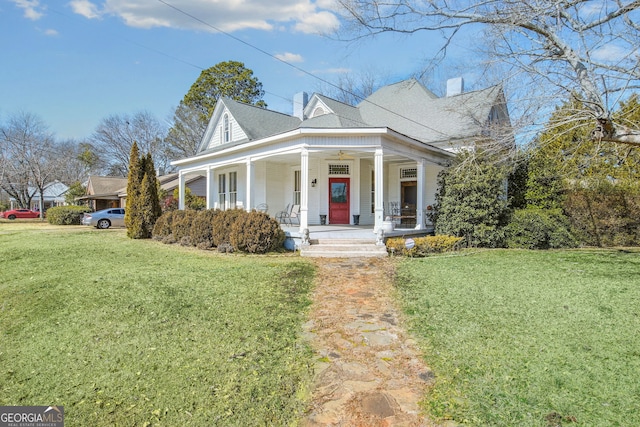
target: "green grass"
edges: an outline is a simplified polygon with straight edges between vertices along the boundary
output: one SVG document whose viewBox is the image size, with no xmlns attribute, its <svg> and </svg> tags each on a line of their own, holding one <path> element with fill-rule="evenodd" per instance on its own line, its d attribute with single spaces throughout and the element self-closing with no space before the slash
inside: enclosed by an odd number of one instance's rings
<svg viewBox="0 0 640 427">
<path fill-rule="evenodd" d="M 300 336 L 313 275 L 312 265 L 296 257 L 224 255 L 165 245 L 152 241 L 127 239 L 124 230 L 98 230 L 86 227 L 58 227 L 40 223 L 0 223 L 0 405 L 64 405 L 66 426 L 209 426 L 294 425 L 304 409 L 311 377 L 311 352 Z"/>
<path fill-rule="evenodd" d="M 436 375 L 436 382 L 424 402 L 425 409 L 436 419 L 452 419 L 464 425 L 485 426 L 640 426 L 640 251 L 594 250 L 559 251 L 510 251 L 496 250 L 448 256 L 403 260 L 399 266 L 398 283 L 400 297 L 414 332 L 423 346 L 424 356 Z"/>
</svg>

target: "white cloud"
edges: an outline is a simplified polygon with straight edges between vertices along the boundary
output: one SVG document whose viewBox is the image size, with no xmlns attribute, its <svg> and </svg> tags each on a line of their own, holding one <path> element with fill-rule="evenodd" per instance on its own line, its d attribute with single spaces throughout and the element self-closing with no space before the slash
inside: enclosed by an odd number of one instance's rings
<svg viewBox="0 0 640 427">
<path fill-rule="evenodd" d="M 54 29 L 47 29 L 43 31 L 45 35 L 53 37 L 58 36 L 58 31 Z"/>
<path fill-rule="evenodd" d="M 304 33 L 317 34 L 328 33 L 333 31 L 338 28 L 339 24 L 338 18 L 333 14 L 326 11 L 321 12 L 301 17 L 296 23 L 295 28 L 296 30 Z"/>
<path fill-rule="evenodd" d="M 303 57 L 299 54 L 289 53 L 290 52 L 287 52 L 283 53 L 274 55 L 275 57 L 276 58 L 285 62 L 292 63 L 299 63 L 304 62 L 304 61 Z"/>
<path fill-rule="evenodd" d="M 97 18 L 100 16 L 97 5 L 94 4 L 88 0 L 73 0 L 68 4 L 72 9 L 74 13 L 84 16 L 85 18 L 92 19 Z"/>
<path fill-rule="evenodd" d="M 610 44 L 602 47 L 598 49 L 591 53 L 592 58 L 599 61 L 613 62 L 617 62 L 629 56 L 632 52 L 619 46 Z"/>
<path fill-rule="evenodd" d="M 31 20 L 37 20 L 41 18 L 44 14 L 38 9 L 44 10 L 45 6 L 41 6 L 39 0 L 12 0 L 15 5 L 19 8 L 24 9 L 24 17 Z"/>
<path fill-rule="evenodd" d="M 166 27 L 193 30 L 215 31 L 217 29 L 230 32 L 245 29 L 254 29 L 272 31 L 283 27 L 306 33 L 329 32 L 339 24 L 338 18 L 329 10 L 333 0 L 269 0 L 162 0 L 158 1 L 144 0 L 73 0 L 69 2 L 74 12 L 87 18 L 95 18 L 102 14 L 117 16 L 130 26 L 140 28 Z M 25 2 L 30 0 L 13 0 Z"/>
</svg>

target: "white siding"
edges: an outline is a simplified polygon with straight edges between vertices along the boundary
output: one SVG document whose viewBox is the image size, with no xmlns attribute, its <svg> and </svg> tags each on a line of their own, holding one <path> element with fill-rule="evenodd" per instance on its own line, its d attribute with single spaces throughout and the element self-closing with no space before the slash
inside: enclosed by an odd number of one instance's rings
<svg viewBox="0 0 640 427">
<path fill-rule="evenodd" d="M 229 118 L 231 130 L 231 142 L 242 140 L 246 140 L 248 138 L 238 123 L 229 112 L 225 109 L 222 113 L 219 121 L 216 125 L 211 139 L 208 144 L 207 148 L 212 148 L 218 146 L 222 144 L 223 119 L 225 114 L 229 114 Z"/>
<path fill-rule="evenodd" d="M 276 213 L 285 209 L 286 205 L 292 202 L 291 197 L 291 191 L 288 190 L 287 183 L 289 177 L 288 168 L 279 163 L 267 163 L 265 169 L 265 174 L 268 185 L 266 189 L 266 196 L 269 202 L 269 209 L 270 215 L 274 216 Z M 283 173 L 285 169 L 287 169 L 287 173 Z"/>
</svg>

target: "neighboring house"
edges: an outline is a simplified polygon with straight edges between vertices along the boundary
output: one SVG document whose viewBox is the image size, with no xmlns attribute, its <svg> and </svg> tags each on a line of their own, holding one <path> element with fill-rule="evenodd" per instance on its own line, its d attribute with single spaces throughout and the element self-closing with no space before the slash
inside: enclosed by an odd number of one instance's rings
<svg viewBox="0 0 640 427">
<path fill-rule="evenodd" d="M 87 201 L 90 207 L 95 211 L 109 208 L 120 207 L 124 207 L 118 195 L 121 189 L 127 187 L 127 178 L 119 177 L 90 176 L 87 183 L 87 190 L 86 195 L 78 198 L 79 201 Z"/>
<path fill-rule="evenodd" d="M 157 177 L 161 190 L 165 190 L 167 199 L 173 199 L 174 190 L 179 186 L 179 177 L 178 173 L 170 173 L 172 174 L 162 175 Z M 192 194 L 200 197 L 204 197 L 206 193 L 206 180 L 202 177 L 196 176 L 189 179 L 185 182 L 186 187 L 190 189 Z M 126 206 L 126 186 L 118 192 L 118 197 L 120 198 L 122 207 Z"/>
<path fill-rule="evenodd" d="M 50 208 L 53 207 L 66 205 L 65 195 L 69 188 L 68 186 L 57 180 L 47 184 L 43 194 L 43 199 L 41 204 L 39 189 L 33 187 L 29 187 L 28 192 L 33 195 L 29 208 L 29 209 L 38 211 L 41 210 L 45 211 Z M 10 198 L 11 209 L 19 207 L 15 198 Z"/>
<path fill-rule="evenodd" d="M 402 214 L 412 218 L 411 227 L 420 230 L 426 227 L 426 209 L 435 202 L 438 173 L 450 164 L 456 151 L 492 137 L 495 129 L 510 123 L 502 88 L 496 87 L 462 94 L 462 79 L 453 80 L 448 83 L 449 96 L 439 98 L 413 78 L 381 88 L 355 107 L 318 94 L 309 97 L 304 93 L 295 94 L 292 116 L 223 98 L 218 101 L 196 156 L 172 162 L 178 169 L 181 195 L 187 182 L 197 176 L 205 178 L 207 207 L 225 209 L 240 207 L 249 210 L 266 203 L 272 216 L 289 205 L 299 205 L 299 231 L 327 220 L 329 224 L 349 224 L 372 225 L 375 232 L 381 228 L 391 205 L 403 208 Z"/>
<path fill-rule="evenodd" d="M 126 202 L 127 178 L 117 177 L 90 176 L 87 185 L 87 194 L 77 199 L 88 201 L 94 211 L 116 207 L 126 207 Z M 162 189 L 166 191 L 169 196 L 173 196 L 173 192 L 178 186 L 178 173 L 174 173 L 157 177 Z M 193 177 L 185 184 L 191 189 L 192 194 L 205 197 L 206 180 L 202 177 Z"/>
</svg>

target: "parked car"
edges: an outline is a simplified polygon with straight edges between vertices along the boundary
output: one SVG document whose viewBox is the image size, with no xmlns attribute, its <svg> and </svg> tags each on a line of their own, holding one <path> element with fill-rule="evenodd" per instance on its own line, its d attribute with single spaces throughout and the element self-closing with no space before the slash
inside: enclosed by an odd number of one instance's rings
<svg viewBox="0 0 640 427">
<path fill-rule="evenodd" d="M 124 227 L 125 208 L 110 208 L 90 213 L 86 213 L 83 215 L 82 224 L 96 227 L 100 229 L 106 229 L 112 226 L 117 227 Z"/>
<path fill-rule="evenodd" d="M 4 212 L 0 212 L 0 217 L 7 218 L 5 219 L 13 220 L 17 218 L 40 218 L 40 212 L 27 209 L 11 209 L 13 210 L 8 210 Z"/>
</svg>

